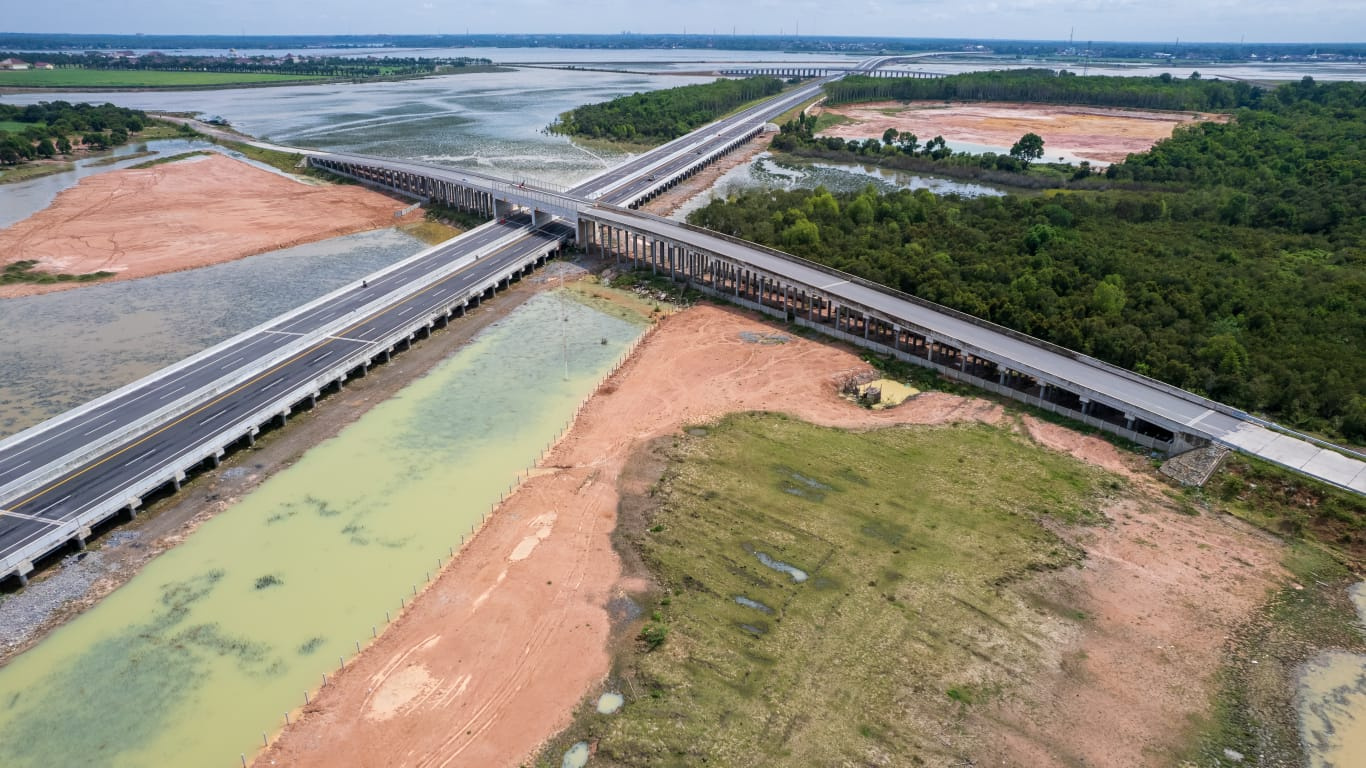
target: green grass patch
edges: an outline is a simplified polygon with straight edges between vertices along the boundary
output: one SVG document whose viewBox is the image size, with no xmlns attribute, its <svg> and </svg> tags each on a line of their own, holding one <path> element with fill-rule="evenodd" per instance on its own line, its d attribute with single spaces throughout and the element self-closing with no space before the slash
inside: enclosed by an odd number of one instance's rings
<svg viewBox="0 0 1366 768">
<path fill-rule="evenodd" d="M 1205 494 L 1220 501 L 1227 511 L 1260 527 L 1294 538 L 1301 538 L 1336 549 L 1358 563 L 1366 562 L 1366 497 L 1316 482 L 1255 458 L 1235 454 L 1229 457 L 1221 470 L 1206 486 Z"/>
<path fill-rule="evenodd" d="M 30 162 L 15 166 L 7 167 L 0 171 L 0 184 L 15 183 L 73 170 L 75 166 L 73 162 Z"/>
<path fill-rule="evenodd" d="M 453 226 L 437 220 L 428 218 L 421 221 L 401 226 L 402 231 L 420 240 L 427 245 L 437 245 L 461 234 L 465 229 Z"/>
<path fill-rule="evenodd" d="M 813 130 L 814 133 L 819 133 L 827 129 L 839 125 L 855 122 L 847 116 L 826 111 L 818 115 Z"/>
<path fill-rule="evenodd" d="M 250 159 L 268 165 L 288 174 L 307 176 L 332 180 L 339 178 L 302 165 L 304 158 L 301 154 L 265 149 L 242 142 L 229 141 L 218 139 L 212 139 L 214 142 L 240 153 Z"/>
<path fill-rule="evenodd" d="M 208 87 L 217 86 L 272 84 L 326 79 L 319 76 L 289 75 L 262 73 L 236 73 L 136 70 L 53 69 L 48 70 L 0 71 L 0 87 L 56 88 L 60 87 L 139 88 Z"/>
<path fill-rule="evenodd" d="M 210 150 L 196 150 L 154 159 L 133 165 L 128 167 L 130 169 L 143 169 L 187 159 L 192 157 L 213 155 L 214 152 Z"/>
<path fill-rule="evenodd" d="M 0 132 L 21 133 L 31 127 L 45 127 L 44 123 L 33 123 L 8 120 L 0 120 Z"/>
<path fill-rule="evenodd" d="M 628 531 L 617 536 L 628 563 L 638 553 L 662 590 L 615 663 L 614 676 L 628 700 L 620 715 L 603 716 L 586 706 L 573 725 L 550 745 L 539 764 L 556 766 L 565 747 L 579 739 L 596 743 L 595 766 L 776 765 L 868 765 L 894 754 L 896 765 L 945 764 L 962 759 L 961 718 L 1011 687 L 1036 658 L 1039 627 L 1062 619 L 1031 609 L 1010 585 L 1028 574 L 1073 564 L 1080 556 L 1040 523 L 1094 522 L 1103 473 L 1060 454 L 1045 451 L 1000 428 L 979 424 L 852 433 L 805 424 L 779 415 L 743 414 L 677 438 L 662 478 L 650 492 L 644 519 L 627 521 Z M 764 558 L 793 566 L 808 575 L 801 581 L 764 564 Z M 738 603 L 740 596 L 764 608 Z"/>
<path fill-rule="evenodd" d="M 89 282 L 112 276 L 112 272 L 102 271 L 77 275 L 62 273 L 52 273 L 34 270 L 38 262 L 33 260 L 22 260 L 6 264 L 0 274 L 0 285 L 23 283 L 48 284 L 66 282 Z"/>
</svg>

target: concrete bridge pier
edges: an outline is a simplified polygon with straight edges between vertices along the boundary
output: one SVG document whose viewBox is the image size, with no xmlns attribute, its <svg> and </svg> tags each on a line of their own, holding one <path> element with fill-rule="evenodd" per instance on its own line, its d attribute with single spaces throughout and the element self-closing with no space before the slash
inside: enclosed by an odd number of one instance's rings
<svg viewBox="0 0 1366 768">
<path fill-rule="evenodd" d="M 245 438 L 249 447 L 254 447 L 258 433 L 259 435 L 259 428 L 254 426 L 247 431 Z"/>
<path fill-rule="evenodd" d="M 29 576 L 34 570 L 34 566 L 30 560 L 25 560 L 16 565 L 13 575 L 17 583 L 21 588 L 27 586 L 29 582 Z"/>
<path fill-rule="evenodd" d="M 83 526 L 74 533 L 70 541 L 74 548 L 79 552 L 87 551 L 87 542 L 92 534 L 90 528 Z"/>
</svg>

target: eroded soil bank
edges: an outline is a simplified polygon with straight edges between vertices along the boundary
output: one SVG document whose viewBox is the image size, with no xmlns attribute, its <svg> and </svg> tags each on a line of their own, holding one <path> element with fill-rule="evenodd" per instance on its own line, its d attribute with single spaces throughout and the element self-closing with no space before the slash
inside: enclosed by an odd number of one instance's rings
<svg viewBox="0 0 1366 768">
<path fill-rule="evenodd" d="M 47 209 L 0 231 L 0 253 L 5 264 L 32 259 L 36 271 L 77 275 L 105 271 L 115 273 L 105 280 L 123 280 L 206 266 L 304 243 L 399 224 L 395 216 L 406 204 L 360 186 L 305 184 L 215 153 L 145 168 L 113 171 L 84 178 L 75 187 L 62 191 Z M 0 298 L 28 295 L 80 286 L 78 282 L 40 284 L 22 283 L 0 286 Z"/>
<path fill-rule="evenodd" d="M 1087 616 L 1040 651 L 1044 672 L 1029 679 L 976 728 L 979 753 L 992 764 L 1071 765 L 1080 756 L 1109 765 L 1153 765 L 1178 745 L 1190 717 L 1207 707 L 1223 639 L 1232 625 L 1257 607 L 1278 574 L 1279 544 L 1227 518 L 1179 516 L 1139 457 L 1122 454 L 1108 443 L 1028 419 L 1014 420 L 993 402 L 930 392 L 888 411 L 866 411 L 837 396 L 838 382 L 868 367 L 847 350 L 795 337 L 782 344 L 751 343 L 773 329 L 743 313 L 703 305 L 663 319 L 622 369 L 601 387 L 534 476 L 500 507 L 481 534 L 395 626 L 333 682 L 257 761 L 257 765 L 518 765 L 569 723 L 578 702 L 596 690 L 609 671 L 612 624 L 608 602 L 646 587 L 639 579 L 626 579 L 612 544 L 623 469 L 634 454 L 654 439 L 735 411 L 777 410 L 820 425 L 849 428 L 970 421 L 1015 425 L 1045 445 L 1127 476 L 1131 491 L 1105 511 L 1111 523 L 1076 538 L 1089 555 L 1086 564 L 1036 585 L 1043 597 L 1063 595 Z"/>
<path fill-rule="evenodd" d="M 853 139 L 881 137 L 888 128 L 916 134 L 924 142 L 938 135 L 952 141 L 1007 148 L 1031 131 L 1045 140 L 1045 161 L 1061 153 L 1088 160 L 1109 163 L 1123 161 L 1128 154 L 1145 151 L 1159 140 L 1170 136 L 1177 126 L 1206 121 L 1226 122 L 1227 115 L 1186 112 L 1167 112 L 989 102 L 960 103 L 930 102 L 880 102 L 817 108 L 822 112 L 838 115 L 849 121 L 826 128 L 821 135 Z"/>
</svg>

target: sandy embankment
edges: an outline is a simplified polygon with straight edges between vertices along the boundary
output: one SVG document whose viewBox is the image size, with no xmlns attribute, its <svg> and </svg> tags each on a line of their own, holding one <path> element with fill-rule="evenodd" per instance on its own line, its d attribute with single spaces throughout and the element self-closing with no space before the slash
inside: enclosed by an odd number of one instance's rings
<svg viewBox="0 0 1366 768">
<path fill-rule="evenodd" d="M 116 275 L 103 281 L 129 279 L 206 266 L 313 241 L 398 224 L 394 214 L 406 204 L 362 187 L 304 184 L 219 154 L 139 169 L 116 170 L 84 178 L 75 186 L 60 193 L 49 207 L 28 218 L 0 231 L 0 257 L 5 262 L 38 260 L 35 270 L 74 274 L 110 271 Z M 77 287 L 84 283 L 27 284 L 0 286 L 0 299 Z"/>
<path fill-rule="evenodd" d="M 1176 126 L 1205 121 L 1226 122 L 1228 115 L 1188 112 L 1170 112 L 986 102 L 960 103 L 930 102 L 879 102 L 824 108 L 820 110 L 845 117 L 853 121 L 833 126 L 820 134 L 848 139 L 880 138 L 889 127 L 916 134 L 922 143 L 940 134 L 947 140 L 1008 148 L 1030 131 L 1039 135 L 1045 140 L 1045 160 L 1064 154 L 1096 162 L 1112 163 L 1124 160 L 1128 154 L 1145 151 L 1159 140 L 1170 137 Z"/>
<path fill-rule="evenodd" d="M 629 456 L 653 438 L 738 410 L 780 410 L 815 423 L 850 428 L 976 420 L 1003 423 L 1003 409 L 983 400 L 929 392 L 895 409 L 874 412 L 858 408 L 836 396 L 837 382 L 868 367 L 847 350 L 800 339 L 777 345 L 743 343 L 741 330 L 772 330 L 742 313 L 703 305 L 662 320 L 628 363 L 589 401 L 573 428 L 440 577 L 381 638 L 334 678 L 256 764 L 300 766 L 514 766 L 569 723 L 574 708 L 608 673 L 609 599 L 642 586 L 625 582 L 611 540 L 619 497 L 617 484 Z M 1084 569 L 1060 575 L 1039 589 L 1064 590 L 1090 618 L 1063 646 L 1042 650 L 1054 669 L 1011 701 L 1028 701 L 1026 712 L 1009 709 L 987 724 L 986 752 L 1032 754 L 1025 764 L 1062 765 L 1073 748 L 1108 765 L 1147 765 L 1151 751 L 1179 738 L 1188 716 L 1203 709 L 1228 623 L 1254 609 L 1276 567 L 1276 545 L 1223 520 L 1174 516 L 1148 470 L 1102 441 L 1026 419 L 1022 424 L 1043 443 L 1130 476 L 1139 492 L 1109 511 L 1115 525 L 1083 531 L 1091 557 Z M 1080 662 L 1086 674 L 1066 674 Z"/>
</svg>

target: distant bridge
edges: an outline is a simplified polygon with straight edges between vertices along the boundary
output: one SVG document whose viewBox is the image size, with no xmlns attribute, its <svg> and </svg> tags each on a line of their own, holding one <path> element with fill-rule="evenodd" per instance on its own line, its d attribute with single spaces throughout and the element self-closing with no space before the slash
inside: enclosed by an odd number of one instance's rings
<svg viewBox="0 0 1366 768">
<path fill-rule="evenodd" d="M 850 75 L 887 79 L 901 78 L 934 79 L 948 77 L 946 74 L 921 71 L 798 66 L 794 67 L 742 67 L 719 70 L 717 74 L 733 77 L 768 76 L 787 78 L 823 78 Z"/>
</svg>

